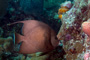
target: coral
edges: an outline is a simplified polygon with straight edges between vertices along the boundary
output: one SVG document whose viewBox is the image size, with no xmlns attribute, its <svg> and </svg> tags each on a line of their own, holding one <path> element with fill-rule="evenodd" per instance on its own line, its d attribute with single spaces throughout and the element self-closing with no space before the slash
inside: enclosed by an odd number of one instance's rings
<svg viewBox="0 0 90 60">
<path fill-rule="evenodd" d="M 58 11 L 59 17 L 58 15 L 59 19 L 61 19 L 63 14 L 69 10 L 72 6 L 71 1 L 67 1 L 61 4 L 61 9 L 60 7 Z"/>
<path fill-rule="evenodd" d="M 0 54 L 2 54 L 2 49 L 3 51 L 2 45 L 0 45 Z"/>
<path fill-rule="evenodd" d="M 29 60 L 47 60 L 48 56 L 49 55 L 46 55 L 42 56 L 33 57 Z"/>
<path fill-rule="evenodd" d="M 42 56 L 38 56 L 42 53 L 40 52 L 36 52 L 38 53 L 29 54 L 25 55 L 27 56 L 20 54 L 16 57 L 13 58 L 18 60 L 20 60 L 18 59 L 23 60 L 46 60 L 48 58 L 48 54 Z"/>
<path fill-rule="evenodd" d="M 90 53 L 85 53 L 84 56 L 84 60 L 89 60 L 90 54 Z"/>
<path fill-rule="evenodd" d="M 62 18 L 62 14 L 59 14 L 58 18 L 61 19 Z"/>
<path fill-rule="evenodd" d="M 85 31 L 83 32 L 87 34 L 87 39 L 85 40 L 85 44 L 86 50 L 84 54 L 84 60 L 86 60 L 90 59 L 90 50 L 89 52 L 90 48 L 90 19 L 89 19 L 83 23 L 82 24 L 82 30 Z"/>
<path fill-rule="evenodd" d="M 62 6 L 60 7 L 66 7 L 70 9 L 72 6 L 72 5 L 71 1 L 66 1 L 60 5 Z"/>
<path fill-rule="evenodd" d="M 8 42 L 12 41 L 12 37 L 9 37 L 5 38 L 0 38 L 0 44 L 5 44 L 3 43 Z"/>
<path fill-rule="evenodd" d="M 72 8 L 65 13 L 63 15 L 61 21 L 62 21 L 62 25 L 59 31 L 57 36 L 59 40 L 61 40 L 63 44 L 63 47 L 66 53 L 65 58 L 68 60 L 70 60 L 75 59 L 73 60 L 78 59 L 85 59 L 81 57 L 84 55 L 86 48 L 85 44 L 85 40 L 87 40 L 87 35 L 82 31 L 82 27 L 81 26 L 83 22 L 88 20 L 88 11 L 89 13 L 88 8 L 88 3 L 87 5 L 88 1 L 84 0 L 74 0 L 74 4 L 73 4 Z"/>
<path fill-rule="evenodd" d="M 4 53 L 1 51 L 5 50 L 3 51 L 10 51 L 10 49 L 8 49 L 13 47 L 10 47 L 10 45 L 12 41 L 12 37 L 8 37 L 6 38 L 0 38 L 0 52 Z"/>
<path fill-rule="evenodd" d="M 69 10 L 68 8 L 64 7 L 63 7 L 59 9 L 58 14 L 60 14 L 64 13 Z"/>
<path fill-rule="evenodd" d="M 88 1 L 88 6 L 90 10 L 90 1 Z"/>
</svg>

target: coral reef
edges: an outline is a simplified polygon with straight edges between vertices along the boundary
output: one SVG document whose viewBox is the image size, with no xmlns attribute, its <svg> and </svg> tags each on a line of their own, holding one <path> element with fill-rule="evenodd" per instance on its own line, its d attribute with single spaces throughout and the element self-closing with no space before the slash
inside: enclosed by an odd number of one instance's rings
<svg viewBox="0 0 90 60">
<path fill-rule="evenodd" d="M 87 39 L 87 35 L 82 31 L 82 29 L 81 25 L 83 22 L 88 20 L 88 11 L 89 13 L 88 6 L 88 1 L 90 0 L 74 0 L 74 3 L 71 9 L 64 14 L 62 16 L 62 20 L 61 18 L 62 24 L 62 25 L 59 31 L 57 36 L 59 40 L 61 40 L 63 44 L 63 49 L 64 49 L 66 53 L 65 57 L 67 60 L 71 60 L 74 59 L 72 60 L 78 59 L 82 60 L 83 58 L 81 57 L 83 57 L 85 52 L 86 52 L 85 40 Z"/>
<path fill-rule="evenodd" d="M 5 38 L 0 38 L 0 53 L 2 50 L 9 51 L 9 49 L 12 39 L 12 37 L 9 37 Z"/>
<path fill-rule="evenodd" d="M 3 58 L 6 59 L 8 59 L 2 56 L 6 56 L 12 53 L 10 53 L 10 52 L 12 48 L 12 39 L 13 41 L 12 37 L 10 37 L 4 38 L 0 37 L 0 60 L 3 60 Z"/>
</svg>

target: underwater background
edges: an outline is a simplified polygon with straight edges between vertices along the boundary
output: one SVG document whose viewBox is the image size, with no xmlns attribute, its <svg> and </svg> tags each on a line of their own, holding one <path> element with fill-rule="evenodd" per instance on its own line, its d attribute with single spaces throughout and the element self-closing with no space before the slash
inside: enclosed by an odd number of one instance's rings
<svg viewBox="0 0 90 60">
<path fill-rule="evenodd" d="M 86 60 L 86 55 L 85 55 L 89 50 L 87 59 L 89 56 L 90 58 L 90 50 L 89 52 L 90 47 L 86 47 L 89 46 L 89 42 L 88 44 L 86 42 L 87 39 L 90 39 L 87 34 L 82 27 L 82 23 L 86 21 L 90 18 L 89 15 L 90 11 L 90 1 L 88 0 L 0 0 L 0 60 Z M 20 49 L 23 42 L 21 42 L 17 44 L 14 44 L 18 41 L 15 41 L 21 38 L 22 40 L 23 38 L 19 36 L 21 35 L 16 34 L 16 32 L 21 34 L 23 37 L 22 31 L 28 31 L 30 29 L 27 29 L 33 25 L 36 25 L 41 27 L 46 28 L 45 33 L 46 33 L 45 38 L 48 38 L 44 40 L 43 40 L 46 44 L 47 47 L 49 43 L 49 47 L 54 48 L 50 46 L 50 44 L 56 48 L 52 50 L 52 49 L 48 52 L 43 53 L 41 51 L 29 54 L 18 53 Z M 38 38 L 42 39 L 42 36 L 37 37 L 37 34 L 40 33 L 38 34 L 42 33 L 42 29 L 41 32 L 39 32 L 34 31 L 35 29 L 36 31 L 36 27 L 33 28 L 33 29 L 28 32 L 25 37 L 29 37 L 29 35 L 27 35 L 32 30 L 35 32 L 31 34 L 30 37 L 35 36 L 36 40 L 33 42 L 32 46 L 33 48 L 33 43 L 36 46 L 35 44 L 40 44 L 35 42 L 38 42 L 37 39 Z M 28 20 L 34 20 L 42 22 L 40 23 L 38 22 L 35 24 L 31 21 Z M 18 23 L 22 23 L 17 21 L 22 21 L 23 25 Z M 26 51 L 30 49 L 32 47 L 28 48 L 27 47 Z M 29 22 L 31 22 L 34 24 L 29 24 Z M 54 30 L 56 35 L 52 34 L 54 33 Z M 28 27 L 26 30 L 23 28 L 25 28 Z M 54 41 L 53 35 L 55 38 L 55 40 Z M 44 52 L 45 51 L 49 49 L 44 50 L 43 48 Z M 44 27 L 44 23 L 46 24 Z M 45 40 L 49 40 L 49 42 L 47 41 Z M 56 39 L 58 41 L 55 41 Z M 59 44 L 58 45 L 58 46 L 55 45 Z M 40 48 L 38 47 L 37 47 L 38 49 Z M 29 43 L 28 45 L 30 45 Z M 22 50 L 24 50 L 23 48 Z M 26 21 L 28 22 L 25 22 Z M 17 23 L 14 23 L 15 22 Z M 39 24 L 41 25 L 38 25 Z M 41 44 L 41 41 L 40 42 Z"/>
</svg>

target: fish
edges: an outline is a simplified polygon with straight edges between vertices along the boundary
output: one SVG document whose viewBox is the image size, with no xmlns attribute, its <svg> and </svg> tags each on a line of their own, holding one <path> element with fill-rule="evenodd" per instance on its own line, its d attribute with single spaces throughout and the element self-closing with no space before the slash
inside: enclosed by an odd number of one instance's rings
<svg viewBox="0 0 90 60">
<path fill-rule="evenodd" d="M 36 20 L 26 20 L 24 21 L 20 21 L 9 24 L 7 25 L 12 25 L 18 23 L 23 23 L 22 30 L 21 28 L 22 34 L 20 34 L 16 32 L 15 33 L 15 39 L 14 37 L 15 41 L 15 44 L 18 45 L 19 45 L 19 52 L 17 49 L 18 53 L 25 54 L 30 54 L 38 52 L 42 52 L 45 53 L 49 52 L 53 50 L 58 46 L 59 46 L 59 41 L 57 37 L 55 32 L 51 27 L 44 23 Z"/>
</svg>

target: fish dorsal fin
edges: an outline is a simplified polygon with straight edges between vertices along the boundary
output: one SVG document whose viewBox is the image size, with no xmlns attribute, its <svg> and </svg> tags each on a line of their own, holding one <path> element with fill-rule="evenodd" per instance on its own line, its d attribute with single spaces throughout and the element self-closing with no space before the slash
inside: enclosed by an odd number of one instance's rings
<svg viewBox="0 0 90 60">
<path fill-rule="evenodd" d="M 22 35 L 23 35 L 22 30 L 24 23 L 22 21 L 18 21 L 18 22 L 11 23 L 3 26 L 4 28 L 6 26 L 11 28 L 12 27 L 15 31 L 16 32 Z"/>
<path fill-rule="evenodd" d="M 18 27 L 16 31 L 16 32 L 20 34 L 21 35 L 23 35 L 22 30 L 24 23 L 17 23 L 17 27 Z M 17 31 L 17 30 L 18 30 L 19 31 Z"/>
<path fill-rule="evenodd" d="M 20 33 L 18 34 L 23 35 L 22 30 L 24 23 L 17 23 L 12 25 L 15 27 L 15 32 Z"/>
</svg>

